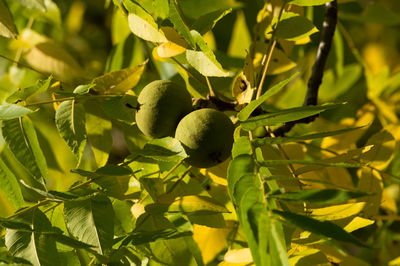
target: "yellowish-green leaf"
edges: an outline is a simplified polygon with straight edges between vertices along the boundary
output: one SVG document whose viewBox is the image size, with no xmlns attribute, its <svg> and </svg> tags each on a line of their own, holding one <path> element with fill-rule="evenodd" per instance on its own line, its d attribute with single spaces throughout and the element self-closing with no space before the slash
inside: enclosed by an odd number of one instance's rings
<svg viewBox="0 0 400 266">
<path fill-rule="evenodd" d="M 143 73 L 147 60 L 144 63 L 135 67 L 131 68 L 127 68 L 111 72 L 96 78 L 91 82 L 97 85 L 92 89 L 102 94 L 123 94 L 137 85 Z"/>
<path fill-rule="evenodd" d="M 0 36 L 2 36 L 8 38 L 16 38 L 18 34 L 18 32 L 15 25 L 11 14 L 4 0 L 0 0 Z"/>
<path fill-rule="evenodd" d="M 144 18 L 132 13 L 128 15 L 129 24 L 130 28 L 133 33 L 139 37 L 145 40 L 158 43 L 161 42 L 166 42 L 167 40 L 164 35 L 157 27 L 154 21 L 151 21 L 151 16 L 147 16 Z"/>
<path fill-rule="evenodd" d="M 276 37 L 291 41 L 300 40 L 314 33 L 318 32 L 318 30 L 313 24 L 313 23 L 306 18 L 295 13 L 287 12 L 282 15 L 281 19 L 278 24 L 276 31 Z"/>
<path fill-rule="evenodd" d="M 186 196 L 177 198 L 170 206 L 168 209 L 169 212 L 187 212 L 192 213 L 190 212 L 211 213 L 220 213 L 227 212 L 227 209 L 222 205 L 213 199 L 209 197 L 203 196 L 194 196 Z"/>
</svg>

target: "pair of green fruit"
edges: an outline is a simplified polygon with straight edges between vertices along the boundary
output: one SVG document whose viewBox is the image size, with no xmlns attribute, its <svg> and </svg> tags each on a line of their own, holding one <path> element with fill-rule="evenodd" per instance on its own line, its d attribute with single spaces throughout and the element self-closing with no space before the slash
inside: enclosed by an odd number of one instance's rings
<svg viewBox="0 0 400 266">
<path fill-rule="evenodd" d="M 229 157 L 233 143 L 233 138 L 234 126 L 230 119 L 223 113 L 213 109 L 208 108 L 192 111 L 192 102 L 190 94 L 183 88 L 167 80 L 160 80 L 149 83 L 141 92 L 138 98 L 139 107 L 136 113 L 136 122 L 139 129 L 146 135 L 153 138 L 159 138 L 169 136 L 173 136 L 181 142 L 186 152 L 189 156 L 187 162 L 193 166 L 201 168 L 207 168 L 219 164 Z"/>
</svg>

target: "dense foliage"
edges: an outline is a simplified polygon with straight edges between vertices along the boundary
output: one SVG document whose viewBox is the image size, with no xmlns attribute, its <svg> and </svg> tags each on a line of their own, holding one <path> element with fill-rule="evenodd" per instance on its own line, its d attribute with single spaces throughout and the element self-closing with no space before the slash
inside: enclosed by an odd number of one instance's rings
<svg viewBox="0 0 400 266">
<path fill-rule="evenodd" d="M 222 265 L 400 265 L 399 231 L 400 171 L 400 125 L 398 104 L 400 100 L 400 5 L 395 0 L 113 0 L 0 0 L 0 265 Z M 156 100 L 168 98 L 162 106 L 143 107 L 139 95 L 143 88 L 156 80 L 170 80 L 185 91 L 160 94 Z M 225 117 L 234 123 L 233 145 L 228 159 L 213 167 L 203 168 L 226 156 L 231 146 L 231 124 Z M 141 122 L 151 133 L 144 135 L 136 124 L 136 112 L 147 111 Z M 216 118 L 209 118 L 210 128 L 196 122 L 200 113 L 215 114 Z M 160 135 L 156 126 L 172 117 L 173 126 Z M 197 141 L 190 133 L 194 129 L 216 138 Z M 213 108 L 219 111 L 194 111 L 178 126 L 178 120 L 191 109 Z M 146 94 L 145 101 L 156 99 Z M 193 98 L 190 106 L 187 94 Z"/>
</svg>

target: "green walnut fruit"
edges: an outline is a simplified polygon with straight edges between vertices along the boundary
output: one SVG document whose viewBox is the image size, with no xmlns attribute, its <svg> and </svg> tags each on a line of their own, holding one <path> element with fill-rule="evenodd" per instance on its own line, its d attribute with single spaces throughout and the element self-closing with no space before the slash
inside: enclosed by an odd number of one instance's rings
<svg viewBox="0 0 400 266">
<path fill-rule="evenodd" d="M 146 135 L 153 138 L 159 138 L 169 136 L 173 136 L 176 128 L 179 122 L 184 116 L 192 111 L 192 103 L 190 94 L 183 88 L 168 80 L 159 80 L 157 81 L 153 81 L 143 88 L 138 98 L 139 105 L 136 114 L 136 122 L 139 129 Z"/>
<path fill-rule="evenodd" d="M 189 156 L 187 162 L 193 166 L 201 168 L 207 168 L 218 164 L 226 160 L 230 155 L 233 143 L 234 126 L 230 119 L 223 113 L 213 109 L 206 108 L 194 111 L 185 116 L 179 123 L 176 130 L 175 137 L 177 139 L 181 142 L 186 152 Z"/>
</svg>

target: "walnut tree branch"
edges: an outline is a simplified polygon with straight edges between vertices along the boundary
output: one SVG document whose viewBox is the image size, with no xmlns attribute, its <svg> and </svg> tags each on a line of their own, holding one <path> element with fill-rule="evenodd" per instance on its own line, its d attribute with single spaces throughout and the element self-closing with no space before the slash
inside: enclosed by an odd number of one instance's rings
<svg viewBox="0 0 400 266">
<path fill-rule="evenodd" d="M 337 2 L 338 1 L 334 0 L 325 4 L 325 16 L 323 24 L 323 28 L 321 34 L 321 39 L 319 44 L 317 53 L 316 58 L 314 64 L 312 68 L 312 73 L 308 82 L 308 89 L 303 106 L 317 105 L 318 93 L 319 87 L 322 81 L 324 70 L 325 65 L 328 57 L 337 23 Z M 315 120 L 318 115 L 290 122 L 275 130 L 274 133 L 277 136 L 282 136 L 293 128 L 295 124 L 302 123 L 309 123 Z"/>
</svg>

